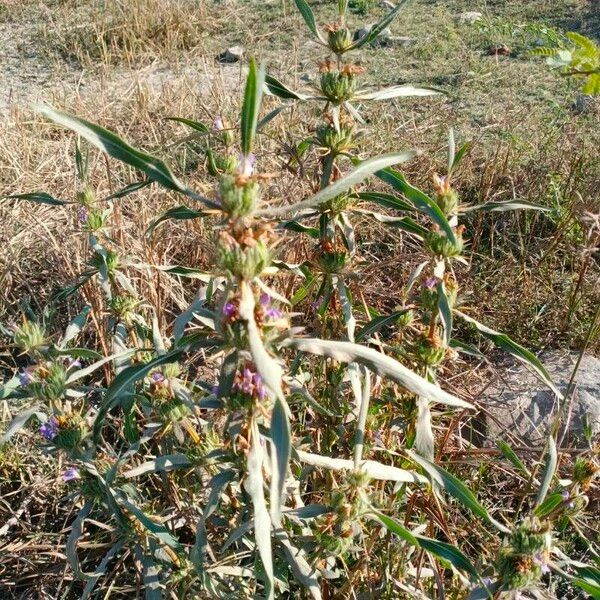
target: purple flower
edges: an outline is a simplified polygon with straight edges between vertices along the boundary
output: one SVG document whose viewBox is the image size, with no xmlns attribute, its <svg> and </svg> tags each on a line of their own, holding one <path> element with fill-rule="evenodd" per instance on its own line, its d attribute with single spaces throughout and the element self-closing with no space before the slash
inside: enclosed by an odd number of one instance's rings
<svg viewBox="0 0 600 600">
<path fill-rule="evenodd" d="M 547 556 L 541 552 L 537 552 L 533 557 L 533 562 L 539 566 L 540 566 L 542 574 L 547 574 L 551 571 L 547 561 Z"/>
<path fill-rule="evenodd" d="M 214 121 L 213 124 L 213 130 L 216 131 L 222 131 L 224 128 L 224 124 L 223 120 L 221 116 L 217 116 Z"/>
<path fill-rule="evenodd" d="M 436 277 L 430 277 L 426 279 L 424 283 L 424 287 L 429 290 L 433 290 L 437 285 L 439 281 L 440 280 Z"/>
<path fill-rule="evenodd" d="M 268 306 L 269 305 L 271 301 L 271 297 L 266 293 L 262 293 L 259 298 L 259 303 L 264 307 Z"/>
<path fill-rule="evenodd" d="M 18 375 L 20 386 L 24 387 L 28 385 L 33 381 L 33 377 L 31 371 L 31 367 L 28 367 L 28 368 L 24 370 Z"/>
<path fill-rule="evenodd" d="M 88 209 L 83 206 L 79 208 L 77 215 L 78 220 L 80 224 L 84 224 L 87 220 L 89 215 Z"/>
<path fill-rule="evenodd" d="M 165 381 L 165 377 L 160 371 L 156 371 L 151 374 L 150 379 L 155 383 L 161 383 Z"/>
<path fill-rule="evenodd" d="M 52 416 L 44 423 L 40 426 L 39 431 L 42 436 L 47 440 L 50 441 L 56 437 L 59 431 L 58 424 L 58 420 Z"/>
<path fill-rule="evenodd" d="M 241 153 L 239 157 L 239 162 L 238 171 L 242 176 L 250 177 L 254 173 L 254 169 L 256 162 L 256 156 L 252 153 L 246 155 Z"/>
<path fill-rule="evenodd" d="M 273 307 L 270 307 L 265 310 L 265 315 L 270 318 L 277 319 L 281 318 L 283 315 L 282 311 L 278 309 Z"/>
<path fill-rule="evenodd" d="M 220 385 L 216 384 L 212 386 L 211 391 L 212 394 L 217 395 L 219 394 L 219 386 Z"/>
<path fill-rule="evenodd" d="M 233 302 L 229 301 L 228 300 L 223 307 L 223 315 L 228 318 L 232 317 L 236 314 L 237 310 L 236 306 Z"/>
<path fill-rule="evenodd" d="M 262 381 L 262 378 L 260 374 L 256 373 L 254 376 L 254 383 L 257 396 L 261 400 L 265 400 L 267 393 Z"/>
<path fill-rule="evenodd" d="M 78 359 L 74 359 L 70 361 L 69 362 L 67 366 L 68 369 L 75 368 L 80 368 L 82 365 L 81 361 Z"/>
<path fill-rule="evenodd" d="M 75 467 L 70 467 L 64 472 L 62 476 L 64 481 L 67 482 L 80 478 L 80 475 L 79 470 Z"/>
</svg>

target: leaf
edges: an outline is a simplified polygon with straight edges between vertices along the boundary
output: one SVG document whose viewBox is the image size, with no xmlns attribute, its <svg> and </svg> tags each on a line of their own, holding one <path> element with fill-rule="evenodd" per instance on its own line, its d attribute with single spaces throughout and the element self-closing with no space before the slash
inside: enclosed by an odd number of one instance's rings
<svg viewBox="0 0 600 600">
<path fill-rule="evenodd" d="M 440 559 L 449 563 L 457 569 L 465 572 L 472 576 L 473 579 L 479 580 L 479 575 L 469 559 L 453 545 L 416 534 L 415 536 L 418 541 L 419 546 L 424 550 L 432 554 Z"/>
<path fill-rule="evenodd" d="M 401 97 L 424 97 L 438 95 L 444 93 L 434 88 L 420 88 L 409 85 L 399 85 L 397 86 L 392 86 L 376 91 L 366 92 L 368 91 L 360 91 L 354 96 L 354 100 L 383 100 Z"/>
<path fill-rule="evenodd" d="M 183 548 L 180 543 L 164 525 L 157 523 L 149 517 L 139 508 L 134 504 L 125 498 L 123 496 L 120 500 L 124 508 L 125 508 L 156 538 L 171 548 L 176 551 L 181 551 Z"/>
<path fill-rule="evenodd" d="M 113 360 L 129 357 L 135 354 L 136 350 L 132 349 L 129 349 L 124 351 L 113 354 L 107 357 L 105 357 L 86 367 L 78 370 L 71 374 L 66 380 L 66 384 L 70 385 L 88 376 L 105 364 Z"/>
<path fill-rule="evenodd" d="M 448 175 L 452 174 L 456 169 L 462 161 L 464 157 L 471 147 L 471 142 L 467 142 L 462 145 L 454 157 L 451 163 L 450 168 Z"/>
<path fill-rule="evenodd" d="M 289 220 L 284 222 L 280 225 L 283 229 L 300 233 L 305 233 L 314 239 L 319 239 L 319 230 L 313 227 L 309 227 L 305 226 L 298 222 L 293 220 Z"/>
<path fill-rule="evenodd" d="M 203 519 L 206 521 L 211 515 L 217 507 L 223 493 L 228 484 L 236 478 L 236 472 L 231 469 L 227 469 L 213 476 L 208 486 L 210 489 L 210 493 L 205 505 L 203 513 Z"/>
<path fill-rule="evenodd" d="M 241 145 L 243 154 L 247 156 L 251 153 L 255 136 L 262 99 L 264 86 L 265 72 L 264 67 L 257 68 L 254 60 L 252 58 L 250 62 L 243 102 L 241 118 Z"/>
<path fill-rule="evenodd" d="M 415 547 L 419 547 L 419 544 L 417 540 L 411 532 L 391 517 L 389 517 L 378 511 L 374 511 L 373 514 L 377 521 L 384 525 L 389 531 Z"/>
<path fill-rule="evenodd" d="M 409 456 L 427 472 L 431 479 L 441 486 L 446 492 L 460 502 L 463 506 L 495 527 L 500 531 L 504 533 L 510 533 L 509 529 L 491 517 L 487 511 L 477 500 L 474 494 L 458 479 L 441 467 L 426 459 L 408 450 Z"/>
<path fill-rule="evenodd" d="M 305 100 L 311 98 L 309 96 L 295 92 L 286 86 L 274 77 L 267 74 L 265 77 L 265 91 L 282 99 Z"/>
<path fill-rule="evenodd" d="M 551 208 L 538 205 L 527 201 L 517 200 L 512 201 L 488 202 L 477 205 L 470 205 L 461 207 L 461 212 L 467 213 L 472 212 L 499 212 L 526 209 L 548 212 L 552 210 Z"/>
<path fill-rule="evenodd" d="M 540 361 L 533 353 L 514 341 L 505 334 L 496 331 L 482 324 L 458 310 L 454 310 L 454 313 L 467 322 L 472 325 L 485 337 L 491 340 L 495 345 L 504 350 L 520 361 L 531 367 L 534 371 L 550 388 L 557 396 L 558 398 L 562 399 L 562 394 L 554 384 L 548 372 Z"/>
<path fill-rule="evenodd" d="M 446 346 L 449 346 L 452 334 L 452 311 L 446 292 L 445 287 L 442 281 L 437 284 L 437 300 L 438 310 L 443 327 L 444 337 L 444 342 Z"/>
<path fill-rule="evenodd" d="M 274 488 L 272 494 L 276 496 L 276 505 L 280 507 L 291 453 L 291 434 L 288 414 L 289 410 L 284 404 L 281 398 L 276 398 L 271 417 L 271 421 L 270 434 L 274 449 L 277 477 L 273 479 L 272 484 Z M 276 511 L 277 516 L 281 511 Z"/>
<path fill-rule="evenodd" d="M 144 377 L 152 370 L 161 365 L 176 362 L 183 353 L 183 349 L 178 349 L 149 361 L 148 363 L 133 365 L 122 370 L 115 378 L 106 391 L 101 405 L 95 418 L 93 429 L 93 437 L 97 440 L 99 436 L 103 422 L 108 412 L 122 400 L 123 395 L 135 382 Z"/>
<path fill-rule="evenodd" d="M 542 519 L 546 517 L 557 508 L 565 503 L 565 500 L 561 492 L 557 492 L 549 496 L 534 510 L 534 514 L 538 517 Z"/>
<path fill-rule="evenodd" d="M 356 335 L 356 342 L 362 341 L 386 326 L 394 324 L 398 319 L 401 316 L 411 309 L 403 309 L 387 315 L 382 315 L 374 318 L 362 328 L 358 332 Z"/>
<path fill-rule="evenodd" d="M 376 203 L 381 206 L 395 210 L 410 212 L 414 212 L 415 208 L 413 204 L 404 201 L 394 195 L 381 192 L 359 192 L 352 195 L 352 196 L 362 200 Z"/>
<path fill-rule="evenodd" d="M 83 526 L 86 518 L 88 517 L 94 506 L 94 501 L 87 500 L 79 511 L 71 526 L 71 531 L 67 539 L 65 546 L 65 553 L 70 566 L 76 577 L 82 580 L 88 580 L 94 577 L 84 573 L 81 569 L 79 559 L 77 553 L 77 543 L 83 532 Z"/>
<path fill-rule="evenodd" d="M 244 482 L 244 486 L 252 502 L 254 510 L 254 531 L 256 544 L 266 576 L 265 587 L 265 594 L 268 600 L 274 600 L 274 574 L 271 541 L 271 519 L 267 510 L 263 492 L 263 463 L 264 459 L 259 430 L 256 421 L 252 419 L 251 426 L 251 443 L 247 458 L 247 474 Z"/>
<path fill-rule="evenodd" d="M 13 392 L 14 392 L 21 387 L 21 384 L 19 376 L 16 376 L 3 383 L 0 383 L 0 400 L 3 400 L 12 396 Z"/>
<path fill-rule="evenodd" d="M 304 0 L 294 0 L 297 7 L 305 22 L 309 29 L 320 41 L 324 43 L 324 39 L 317 27 L 314 15 L 308 3 Z"/>
<path fill-rule="evenodd" d="M 191 209 L 184 205 L 182 205 L 169 209 L 163 213 L 150 224 L 146 232 L 147 235 L 151 235 L 160 224 L 168 220 L 189 220 L 207 216 L 207 213 Z"/>
<path fill-rule="evenodd" d="M 422 549 L 449 563 L 458 570 L 466 572 L 475 579 L 479 579 L 478 573 L 468 558 L 453 545 L 426 537 L 418 534 L 414 534 L 400 524 L 395 520 L 379 512 L 375 511 L 373 514 L 388 530 L 407 542 L 414 546 Z"/>
<path fill-rule="evenodd" d="M 98 565 L 93 575 L 91 575 L 89 580 L 84 589 L 81 596 L 81 600 L 87 600 L 93 591 L 98 581 L 105 573 L 111 561 L 123 547 L 128 540 L 125 538 L 119 538 L 116 542 L 106 554 Z"/>
<path fill-rule="evenodd" d="M 502 440 L 498 440 L 497 445 L 505 458 L 510 461 L 517 470 L 523 475 L 527 477 L 531 477 L 531 473 L 508 444 Z"/>
<path fill-rule="evenodd" d="M 207 199 L 203 198 L 188 188 L 174 176 L 168 167 L 162 160 L 133 147 L 110 131 L 96 124 L 66 113 L 54 109 L 50 107 L 41 107 L 37 110 L 47 118 L 57 124 L 73 131 L 93 145 L 110 156 L 143 172 L 152 180 L 167 188 L 184 194 L 202 202 L 214 208 L 219 208 L 219 204 Z"/>
<path fill-rule="evenodd" d="M 185 454 L 161 455 L 152 460 L 143 463 L 123 473 L 124 478 L 133 478 L 147 473 L 168 472 L 180 468 L 184 468 L 192 465 L 190 460 Z"/>
<path fill-rule="evenodd" d="M 400 192 L 419 210 L 430 217 L 446 234 L 447 238 L 454 244 L 457 243 L 453 228 L 451 226 L 441 210 L 433 200 L 420 190 L 409 184 L 401 173 L 388 168 L 377 173 L 377 176 Z"/>
<path fill-rule="evenodd" d="M 189 127 L 198 132 L 203 133 L 209 133 L 210 131 L 208 127 L 202 123 L 197 121 L 191 120 L 186 118 L 176 117 L 166 117 L 167 121 L 168 120 L 179 122 Z"/>
<path fill-rule="evenodd" d="M 42 412 L 42 407 L 37 406 L 26 410 L 22 411 L 12 420 L 5 433 L 0 438 L 0 445 L 5 443 L 13 436 L 24 427 L 30 418 L 35 415 L 42 421 L 46 421 L 46 416 L 44 412 Z"/>
<path fill-rule="evenodd" d="M 369 460 L 365 460 L 360 462 L 360 470 L 372 479 L 419 484 L 428 483 L 427 479 L 421 475 L 414 472 L 383 464 L 376 461 Z M 300 450 L 295 450 L 300 461 L 314 466 L 334 470 L 347 470 L 351 471 L 355 470 L 354 461 L 347 459 L 331 458 L 323 455 L 313 454 Z"/>
<path fill-rule="evenodd" d="M 148 186 L 152 183 L 152 179 L 147 179 L 137 182 L 131 183 L 114 193 L 104 198 L 103 197 L 103 201 L 118 199 L 140 190 Z"/>
<path fill-rule="evenodd" d="M 71 322 L 66 329 L 60 344 L 61 348 L 65 348 L 68 343 L 77 337 L 84 327 L 91 309 L 91 305 L 87 304 L 83 309 Z"/>
<path fill-rule="evenodd" d="M 387 28 L 390 23 L 395 19 L 401 9 L 407 4 L 408 0 L 401 0 L 392 10 L 376 24 L 372 26 L 369 32 L 352 44 L 349 49 L 354 49 L 359 48 L 376 39 L 383 30 Z"/>
<path fill-rule="evenodd" d="M 370 348 L 348 342 L 332 341 L 310 338 L 288 338 L 282 341 L 282 345 L 294 348 L 301 351 L 323 356 L 328 356 L 342 362 L 348 363 L 357 362 L 364 365 L 376 374 L 392 379 L 409 391 L 439 403 L 462 408 L 473 408 L 471 404 L 448 393 L 410 370 L 394 359 Z"/>
<path fill-rule="evenodd" d="M 144 553 L 140 550 L 140 558 L 142 565 L 142 570 L 145 592 L 145 600 L 163 600 L 163 594 L 159 579 L 159 569 L 152 557 Z"/>
<path fill-rule="evenodd" d="M 26 193 L 9 195 L 3 196 L 4 199 L 23 200 L 31 201 L 36 203 L 57 206 L 66 205 L 72 203 L 67 201 L 54 198 L 50 194 L 43 192 L 33 192 L 31 193 Z"/>
<path fill-rule="evenodd" d="M 402 153 L 387 154 L 361 162 L 352 172 L 336 181 L 323 189 L 313 196 L 307 199 L 288 206 L 274 207 L 257 211 L 258 215 L 270 217 L 316 206 L 325 202 L 347 191 L 353 186 L 359 183 L 369 176 L 387 167 L 407 161 L 417 155 L 417 151 L 407 151 Z"/>
<path fill-rule="evenodd" d="M 544 500 L 546 496 L 557 468 L 558 461 L 558 457 L 556 445 L 554 438 L 551 435 L 548 439 L 548 448 L 547 446 L 548 456 L 541 480 L 541 484 L 536 499 L 536 508 L 540 506 Z"/>
<path fill-rule="evenodd" d="M 428 231 L 427 229 L 419 224 L 409 217 L 393 217 L 361 209 L 352 211 L 367 215 L 373 218 L 387 226 L 390 226 L 405 231 L 422 239 L 427 235 Z"/>
</svg>

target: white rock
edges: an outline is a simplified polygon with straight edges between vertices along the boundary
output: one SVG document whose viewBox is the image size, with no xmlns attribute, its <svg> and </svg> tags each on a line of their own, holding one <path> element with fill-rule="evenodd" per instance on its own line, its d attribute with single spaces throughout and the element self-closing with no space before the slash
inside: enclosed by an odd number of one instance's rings
<svg viewBox="0 0 600 600">
<path fill-rule="evenodd" d="M 483 15 L 481 12 L 473 11 L 469 11 L 461 13 L 457 16 L 458 21 L 462 23 L 472 24 L 481 19 L 482 19 Z"/>
<path fill-rule="evenodd" d="M 480 402 L 486 413 L 484 420 L 484 444 L 495 444 L 498 439 L 509 440 L 511 435 L 519 438 L 529 445 L 541 445 L 551 429 L 559 406 L 556 396 L 522 364 L 518 363 L 506 371 L 499 367 L 499 377 L 486 391 Z M 600 360 L 590 355 L 584 355 L 575 379 L 575 387 L 569 407 L 561 422 L 560 437 L 565 433 L 565 444 L 585 448 L 584 428 L 587 424 L 596 438 L 600 433 Z M 542 353 L 540 358 L 559 390 L 564 393 L 567 388 L 579 354 L 574 352 L 552 350 Z"/>
</svg>

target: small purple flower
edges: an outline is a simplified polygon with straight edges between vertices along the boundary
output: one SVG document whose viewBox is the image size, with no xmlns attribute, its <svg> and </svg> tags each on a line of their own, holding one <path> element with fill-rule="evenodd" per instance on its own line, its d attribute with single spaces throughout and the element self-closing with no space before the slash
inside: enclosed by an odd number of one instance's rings
<svg viewBox="0 0 600 600">
<path fill-rule="evenodd" d="M 254 390 L 254 373 L 250 369 L 246 367 L 243 371 L 242 375 L 241 392 L 251 395 Z"/>
<path fill-rule="evenodd" d="M 241 153 L 239 157 L 239 162 L 238 171 L 242 176 L 250 177 L 254 173 L 254 169 L 256 162 L 256 156 L 252 153 L 246 155 Z"/>
<path fill-rule="evenodd" d="M 550 572 L 550 568 L 547 562 L 547 558 L 545 554 L 541 552 L 537 552 L 533 557 L 533 562 L 539 566 L 540 566 L 542 574 L 547 574 Z"/>
<path fill-rule="evenodd" d="M 20 386 L 24 387 L 28 385 L 33 382 L 33 377 L 30 368 L 28 368 L 24 370 L 18 375 Z"/>
<path fill-rule="evenodd" d="M 160 371 L 156 371 L 151 374 L 150 379 L 151 379 L 153 383 L 160 383 L 164 382 L 166 378 L 165 377 Z"/>
<path fill-rule="evenodd" d="M 234 316 L 235 315 L 237 311 L 237 307 L 236 306 L 233 302 L 229 301 L 228 300 L 223 307 L 223 314 L 226 318 L 230 318 Z"/>
<path fill-rule="evenodd" d="M 219 394 L 219 386 L 220 385 L 216 384 L 212 386 L 211 391 L 212 394 L 217 395 Z"/>
<path fill-rule="evenodd" d="M 264 307 L 268 306 L 270 304 L 271 300 L 271 299 L 270 295 L 266 293 L 262 293 L 259 298 L 259 303 Z"/>
<path fill-rule="evenodd" d="M 217 116 L 214 121 L 213 124 L 213 130 L 216 131 L 221 131 L 225 128 L 223 120 L 221 116 Z"/>
<path fill-rule="evenodd" d="M 69 362 L 67 366 L 68 369 L 75 368 L 81 368 L 82 364 L 80 360 L 78 359 L 74 359 L 70 361 Z"/>
<path fill-rule="evenodd" d="M 69 482 L 80 478 L 80 474 L 78 469 L 75 467 L 70 467 L 63 473 L 62 477 L 65 482 Z"/>
<path fill-rule="evenodd" d="M 50 441 L 55 438 L 58 434 L 59 429 L 58 424 L 58 420 L 52 416 L 44 423 L 40 426 L 39 431 L 42 436 L 47 440 Z"/>
<path fill-rule="evenodd" d="M 430 277 L 426 279 L 424 283 L 424 287 L 429 290 L 433 290 L 437 285 L 439 281 L 440 280 L 436 277 Z"/>
<path fill-rule="evenodd" d="M 258 397 L 261 401 L 265 399 L 267 395 L 266 389 L 263 384 L 262 378 L 260 374 L 256 373 L 254 376 L 254 382 L 256 393 Z"/>
<path fill-rule="evenodd" d="M 77 216 L 78 220 L 80 224 L 84 224 L 87 220 L 89 215 L 89 212 L 87 208 L 83 206 L 81 206 L 78 211 Z"/>
<path fill-rule="evenodd" d="M 278 309 L 273 307 L 268 307 L 270 308 L 266 309 L 265 314 L 268 318 L 277 319 L 281 318 L 283 315 L 282 311 Z"/>
</svg>

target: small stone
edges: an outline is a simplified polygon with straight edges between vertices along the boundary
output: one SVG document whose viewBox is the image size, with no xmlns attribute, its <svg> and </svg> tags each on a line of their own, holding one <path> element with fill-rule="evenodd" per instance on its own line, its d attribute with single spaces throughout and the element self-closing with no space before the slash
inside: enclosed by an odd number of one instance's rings
<svg viewBox="0 0 600 600">
<path fill-rule="evenodd" d="M 581 114 L 585 113 L 589 111 L 595 106 L 597 102 L 597 98 L 593 96 L 581 93 L 579 93 L 576 98 L 572 106 L 572 110 L 577 114 Z"/>
<path fill-rule="evenodd" d="M 242 60 L 244 54 L 244 50 L 243 46 L 233 46 L 228 48 L 217 57 L 218 61 L 222 63 L 234 63 L 238 62 Z"/>
<path fill-rule="evenodd" d="M 494 445 L 499 438 L 510 442 L 511 435 L 521 439 L 529 445 L 541 446 L 549 434 L 556 416 L 559 403 L 553 392 L 520 362 L 506 370 L 499 367 L 499 377 L 486 390 L 480 402 L 485 412 L 482 420 L 479 443 Z M 569 402 L 570 410 L 566 410 L 561 421 L 559 440 L 565 435 L 564 446 L 586 447 L 584 432 L 586 425 L 590 429 L 592 436 L 597 438 L 600 432 L 600 359 L 585 353 L 575 378 L 575 387 L 572 398 Z M 551 350 L 541 354 L 540 358 L 558 389 L 564 394 L 579 356 L 578 352 Z"/>
<path fill-rule="evenodd" d="M 389 46 L 392 42 L 392 37 L 390 28 L 384 28 L 374 40 L 370 42 L 370 45 L 374 47 L 381 46 Z M 376 24 L 369 24 L 355 31 L 353 35 L 353 40 L 356 41 L 368 35 L 371 30 Z"/>
<path fill-rule="evenodd" d="M 474 11 L 465 11 L 467 12 L 460 13 L 457 17 L 458 21 L 462 23 L 468 24 L 472 24 L 482 19 L 484 15 L 480 12 Z"/>
</svg>

